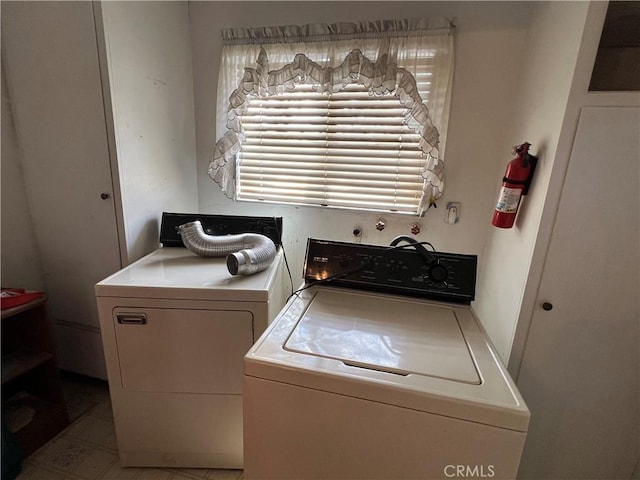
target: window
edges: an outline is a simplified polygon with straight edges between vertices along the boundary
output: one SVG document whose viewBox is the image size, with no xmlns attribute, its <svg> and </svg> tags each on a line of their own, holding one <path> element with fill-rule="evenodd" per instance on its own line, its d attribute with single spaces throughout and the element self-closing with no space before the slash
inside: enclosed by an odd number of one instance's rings
<svg viewBox="0 0 640 480">
<path fill-rule="evenodd" d="M 270 27 L 260 30 L 227 30 L 220 75 L 218 117 L 224 119 L 209 174 L 231 198 L 245 200 L 421 214 L 441 195 L 444 181 L 442 153 L 447 120 L 452 64 L 452 37 L 448 22 L 438 28 L 428 28 L 434 21 L 420 20 L 295 27 Z M 319 27 L 334 33 L 313 34 Z M 230 85 L 235 85 L 230 95 L 223 92 Z M 247 45 L 246 38 L 256 39 Z"/>
</svg>

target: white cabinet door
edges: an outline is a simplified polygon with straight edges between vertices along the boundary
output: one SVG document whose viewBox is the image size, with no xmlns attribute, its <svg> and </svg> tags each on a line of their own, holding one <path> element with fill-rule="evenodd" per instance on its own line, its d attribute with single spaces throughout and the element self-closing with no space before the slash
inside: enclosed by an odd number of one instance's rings
<svg viewBox="0 0 640 480">
<path fill-rule="evenodd" d="M 22 148 L 24 176 L 37 243 L 41 251 L 47 293 L 58 340 L 59 363 L 62 368 L 106 379 L 94 289 L 95 283 L 121 268 L 106 127 L 92 2 L 8 2 L 2 4 L 2 31 L 3 65 L 6 70 L 19 141 Z"/>
<path fill-rule="evenodd" d="M 630 478 L 638 455 L 639 397 L 639 351 L 640 246 L 639 225 L 640 211 L 640 108 L 592 108 L 582 110 L 539 291 L 538 306 L 533 316 L 517 385 L 531 410 L 532 417 L 519 477 L 540 479 L 549 478 Z M 546 311 L 541 305 L 548 302 Z"/>
</svg>

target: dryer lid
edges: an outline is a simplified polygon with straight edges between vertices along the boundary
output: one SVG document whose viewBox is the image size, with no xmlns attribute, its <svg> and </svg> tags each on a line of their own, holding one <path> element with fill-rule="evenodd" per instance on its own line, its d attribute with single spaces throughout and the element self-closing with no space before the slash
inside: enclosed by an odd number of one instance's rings
<svg viewBox="0 0 640 480">
<path fill-rule="evenodd" d="M 279 287 L 283 272 L 283 254 L 279 250 L 275 259 L 268 269 L 249 276 L 235 275 L 229 274 L 225 257 L 202 257 L 194 254 L 185 248 L 162 247 L 101 281 L 96 286 L 96 297 L 138 298 L 150 298 L 180 300 L 203 300 L 253 302 L 266 302 Z"/>
<path fill-rule="evenodd" d="M 445 379 L 470 384 L 481 384 L 480 378 L 454 310 L 445 306 L 429 305 L 411 300 L 392 297 L 369 297 L 366 304 L 355 303 L 357 296 L 347 296 L 339 292 L 323 290 L 316 295 L 284 345 L 285 350 L 321 357 L 335 359 L 347 365 L 402 375 L 421 375 Z"/>
</svg>

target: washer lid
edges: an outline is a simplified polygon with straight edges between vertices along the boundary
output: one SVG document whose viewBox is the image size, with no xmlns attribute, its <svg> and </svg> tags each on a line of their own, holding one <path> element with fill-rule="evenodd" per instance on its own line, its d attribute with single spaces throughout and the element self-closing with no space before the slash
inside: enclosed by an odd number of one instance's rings
<svg viewBox="0 0 640 480">
<path fill-rule="evenodd" d="M 405 376 L 411 374 L 423 375 L 476 385 L 481 383 L 480 378 L 454 311 L 444 306 L 426 305 L 394 298 L 370 297 L 364 305 L 346 301 L 344 294 L 325 290 L 318 292 L 284 345 L 285 350 L 327 358 L 337 359 L 348 365 Z"/>
</svg>

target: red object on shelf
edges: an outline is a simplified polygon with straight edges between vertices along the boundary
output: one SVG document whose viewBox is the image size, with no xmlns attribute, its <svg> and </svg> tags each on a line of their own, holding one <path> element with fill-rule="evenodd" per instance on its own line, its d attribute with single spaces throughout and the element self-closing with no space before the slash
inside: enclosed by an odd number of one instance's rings
<svg viewBox="0 0 640 480">
<path fill-rule="evenodd" d="M 12 288 L 2 288 L 0 295 L 0 308 L 3 310 L 20 306 L 40 298 L 44 296 L 44 292 L 34 291 L 28 291 L 24 289 Z"/>
</svg>

